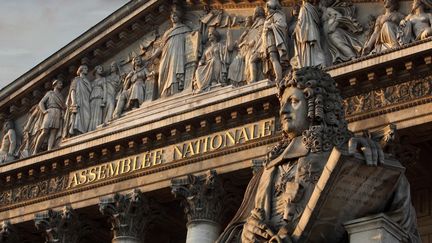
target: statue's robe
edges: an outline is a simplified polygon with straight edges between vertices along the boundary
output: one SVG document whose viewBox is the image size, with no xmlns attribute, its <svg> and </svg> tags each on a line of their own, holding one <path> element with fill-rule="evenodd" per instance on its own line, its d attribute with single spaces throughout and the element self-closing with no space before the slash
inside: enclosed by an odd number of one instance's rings
<svg viewBox="0 0 432 243">
<path fill-rule="evenodd" d="M 291 234 L 304 210 L 305 206 L 308 202 L 316 184 L 329 157 L 330 152 L 316 153 L 311 153 L 306 149 L 301 140 L 301 137 L 296 137 L 288 146 L 280 156 L 267 163 L 263 169 L 254 175 L 249 184 L 246 190 L 243 201 L 238 211 L 232 220 L 216 242 L 221 243 L 228 243 L 241 242 L 241 235 L 244 225 L 254 208 L 264 208 L 265 220 L 276 234 L 282 226 L 289 228 L 288 234 Z M 411 200 L 408 181 L 403 175 L 398 186 L 388 203 L 385 212 L 408 233 L 411 242 L 421 242 L 417 229 L 415 212 L 411 204 Z M 289 193 L 294 199 L 289 203 L 284 202 L 281 195 L 275 192 L 283 190 L 287 188 L 293 189 Z M 331 232 L 323 232 L 323 234 L 331 234 Z M 285 219 L 290 217 L 290 221 Z"/>
<path fill-rule="evenodd" d="M 316 7 L 311 4 L 304 1 L 299 13 L 297 24 L 295 31 L 295 42 L 294 46 L 295 58 L 295 66 L 299 67 L 314 66 L 322 65 L 325 66 L 325 59 L 321 45 L 321 37 L 319 28 L 320 22 L 320 15 Z"/>
<path fill-rule="evenodd" d="M 182 76 L 184 80 L 185 73 L 186 57 L 185 49 L 186 50 L 185 44 L 187 32 L 188 33 L 192 31 L 189 27 L 181 23 L 175 25 L 166 31 L 163 37 L 163 47 L 161 56 L 160 60 L 158 82 L 159 93 L 161 97 L 166 96 L 173 95 L 171 92 L 171 86 L 176 83 L 179 76 Z M 178 90 L 173 92 L 178 92 Z"/>
<path fill-rule="evenodd" d="M 67 109 L 65 116 L 65 130 L 63 133 L 63 137 L 67 137 L 69 136 L 88 132 L 91 114 L 90 107 L 90 96 L 92 88 L 91 84 L 87 78 L 77 77 L 71 83 L 68 96 L 66 100 L 66 104 L 68 108 L 72 106 L 72 101 L 73 89 L 75 92 L 75 99 L 77 107 L 77 111 L 78 112 L 74 113 L 69 109 Z"/>
<path fill-rule="evenodd" d="M 263 52 L 268 54 L 272 52 L 277 52 L 279 57 L 280 64 L 289 63 L 288 50 L 288 44 L 287 37 L 288 39 L 287 28 L 288 28 L 287 23 L 286 17 L 284 12 L 280 10 L 276 10 L 267 16 L 264 22 L 264 27 L 263 25 L 264 30 L 268 28 L 268 31 L 263 31 L 262 46 Z"/>
</svg>

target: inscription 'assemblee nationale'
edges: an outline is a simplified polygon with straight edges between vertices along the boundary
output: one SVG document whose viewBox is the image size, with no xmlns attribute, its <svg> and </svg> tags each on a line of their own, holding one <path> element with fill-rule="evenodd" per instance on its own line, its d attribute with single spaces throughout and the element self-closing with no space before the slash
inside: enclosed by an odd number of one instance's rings
<svg viewBox="0 0 432 243">
<path fill-rule="evenodd" d="M 72 188 L 77 186 L 92 183 L 101 180 L 106 179 L 141 170 L 165 163 L 171 162 L 210 152 L 240 144 L 256 139 L 272 135 L 275 129 L 274 119 L 268 119 L 227 130 L 177 144 L 152 150 L 136 155 L 105 163 L 69 173 L 69 184 L 68 188 Z"/>
</svg>

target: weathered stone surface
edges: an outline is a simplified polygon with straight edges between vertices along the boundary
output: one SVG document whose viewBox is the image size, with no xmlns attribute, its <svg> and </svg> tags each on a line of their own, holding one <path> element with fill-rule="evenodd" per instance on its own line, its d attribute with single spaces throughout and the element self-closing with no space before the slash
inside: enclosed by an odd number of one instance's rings
<svg viewBox="0 0 432 243">
<path fill-rule="evenodd" d="M 401 229 L 401 227 L 384 214 L 380 214 L 356 219 L 344 223 L 344 226 L 347 231 L 349 235 L 349 243 L 368 243 L 372 242 L 383 243 L 402 243 L 409 242 L 407 234 Z"/>
<path fill-rule="evenodd" d="M 405 169 L 396 161 L 386 160 L 383 164 L 376 167 L 372 166 L 367 166 L 360 155 L 354 157 L 348 156 L 347 152 L 336 149 L 333 150 L 317 184 L 293 234 L 293 238 L 298 242 L 338 242 L 344 235 L 343 223 L 361 216 L 374 214 L 380 212 L 384 209 L 389 198 L 394 191 L 398 181 Z M 333 234 L 322 235 L 317 232 L 329 232 L 333 230 Z"/>
</svg>

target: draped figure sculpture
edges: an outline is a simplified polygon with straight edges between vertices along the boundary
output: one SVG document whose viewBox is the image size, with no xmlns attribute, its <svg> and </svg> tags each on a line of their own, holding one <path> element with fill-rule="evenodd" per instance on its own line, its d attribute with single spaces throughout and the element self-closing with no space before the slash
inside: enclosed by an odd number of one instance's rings
<svg viewBox="0 0 432 243">
<path fill-rule="evenodd" d="M 237 45 L 239 50 L 237 55 L 231 63 L 229 67 L 228 79 L 235 83 L 245 82 L 248 83 L 252 83 L 257 81 L 263 79 L 262 68 L 262 58 L 263 54 L 262 49 L 262 32 L 265 19 L 265 14 L 264 9 L 260 6 L 255 8 L 253 16 L 247 16 L 245 25 L 246 29 L 239 38 Z"/>
<path fill-rule="evenodd" d="M 223 243 L 229 243 L 240 242 L 244 243 L 261 242 L 292 242 L 292 235 L 316 185 L 334 147 L 346 150 L 352 155 L 357 152 L 362 153 L 368 166 L 376 166 L 384 161 L 384 155 L 378 143 L 370 139 L 362 137 L 355 137 L 348 131 L 341 98 L 335 82 L 331 76 L 316 67 L 305 67 L 292 72 L 278 84 L 278 96 L 281 107 L 279 111 L 283 137 L 279 144 L 269 153 L 268 158 L 263 168 L 254 174 L 246 190 L 243 201 L 237 213 L 216 242 Z M 386 205 L 383 212 L 390 216 L 409 236 L 411 242 L 421 242 L 416 226 L 416 215 L 411 203 L 409 184 L 406 177 L 402 175 L 395 190 Z M 335 227 L 318 228 L 322 242 L 327 242 L 325 236 L 335 234 Z M 358 215 L 358 217 L 365 217 L 370 215 Z M 342 239 L 344 234 L 338 234 Z M 343 238 L 341 242 L 348 242 Z"/>
<path fill-rule="evenodd" d="M 95 79 L 91 82 L 92 90 L 90 96 L 90 108 L 91 114 L 89 126 L 88 132 L 89 131 L 95 130 L 97 126 L 103 123 L 103 117 L 104 111 L 106 107 L 107 93 L 107 83 L 106 78 L 102 76 L 104 71 L 103 66 L 99 65 L 94 68 L 95 75 Z"/>
<path fill-rule="evenodd" d="M 43 98 L 39 101 L 38 107 L 40 111 L 43 115 L 43 119 L 39 128 L 40 132 L 36 139 L 35 148 L 33 154 L 40 152 L 42 145 L 48 136 L 47 147 L 47 151 L 52 150 L 58 142 L 57 142 L 61 137 L 61 132 L 63 125 L 63 119 L 64 111 L 66 108 L 63 97 L 61 93 L 61 89 L 63 88 L 63 83 L 59 80 L 54 80 L 52 84 L 53 90 L 47 92 Z"/>
<path fill-rule="evenodd" d="M 362 48 L 362 44 L 354 34 L 362 31 L 361 26 L 350 16 L 344 16 L 334 8 L 330 7 L 322 7 L 322 14 L 321 18 L 325 37 L 327 45 L 331 55 L 331 63 L 334 64 L 344 62 L 351 60 L 360 56 Z"/>
<path fill-rule="evenodd" d="M 209 44 L 206 48 L 196 70 L 195 77 L 195 89 L 197 92 L 208 91 L 211 87 L 219 84 L 222 85 L 226 84 L 227 78 L 227 53 L 228 51 L 226 45 L 220 42 L 221 37 L 219 33 L 215 28 L 211 27 L 208 31 L 208 40 Z"/>
<path fill-rule="evenodd" d="M 12 161 L 16 158 L 17 140 L 17 138 L 13 121 L 9 120 L 5 122 L 4 122 L 2 131 L 3 135 L 1 144 L 0 149 L 0 163 L 4 163 Z"/>
<path fill-rule="evenodd" d="M 90 96 L 92 88 L 87 76 L 88 72 L 88 65 L 81 65 L 76 72 L 78 76 L 74 78 L 70 86 L 68 95 L 66 99 L 67 110 L 65 116 L 65 123 L 63 131 L 63 137 L 70 137 L 75 135 L 82 134 L 88 132 L 90 119 L 91 115 L 90 110 Z"/>
<path fill-rule="evenodd" d="M 321 37 L 319 28 L 320 22 L 320 15 L 317 7 L 314 5 L 312 0 L 303 0 L 300 9 L 294 33 L 294 56 L 291 60 L 291 65 L 295 68 L 310 66 L 326 66 L 325 59 L 321 43 Z"/>
<path fill-rule="evenodd" d="M 110 66 L 110 73 L 106 78 L 106 101 L 105 99 L 106 105 L 104 110 L 103 119 L 103 123 L 105 124 L 111 121 L 113 117 L 115 107 L 116 103 L 116 98 L 119 91 L 120 92 L 122 75 L 120 71 L 120 68 L 116 62 L 112 62 Z"/>
<path fill-rule="evenodd" d="M 133 57 L 132 64 L 133 70 L 127 74 L 124 80 L 122 89 L 119 93 L 117 103 L 114 112 L 113 118 L 118 118 L 125 111 L 131 109 L 138 108 L 142 104 L 145 99 L 146 88 L 145 83 L 148 76 L 153 75 L 145 66 L 145 64 L 142 59 L 141 56 Z"/>
<path fill-rule="evenodd" d="M 405 44 L 410 43 L 417 40 L 422 40 L 428 38 L 432 36 L 432 12 L 426 12 L 427 10 L 431 11 L 432 7 L 432 0 L 413 0 L 412 6 L 411 13 L 402 20 L 400 24 L 402 28 L 402 32 L 400 38 L 400 44 Z"/>
<path fill-rule="evenodd" d="M 266 2 L 266 17 L 263 25 L 262 42 L 262 51 L 265 56 L 267 61 L 264 69 L 264 73 L 269 74 L 271 68 L 273 69 L 273 73 L 276 83 L 282 79 L 283 71 L 283 66 L 287 66 L 289 62 L 287 42 L 287 22 L 286 17 L 278 0 L 270 0 Z"/>
<path fill-rule="evenodd" d="M 384 0 L 385 13 L 379 16 L 378 17 L 375 22 L 374 30 L 369 39 L 365 42 L 362 54 L 366 55 L 370 53 L 378 53 L 388 49 L 394 48 L 399 46 L 399 44 L 397 36 L 400 31 L 399 24 L 404 17 L 398 10 L 398 4 L 397 0 Z"/>
<path fill-rule="evenodd" d="M 159 97 L 166 97 L 178 93 L 184 89 L 185 75 L 186 55 L 185 51 L 186 35 L 192 31 L 190 28 L 181 22 L 182 17 L 182 13 L 179 8 L 173 7 L 170 17 L 172 27 L 165 32 L 162 38 L 162 49 L 157 51 L 160 55 L 160 60 L 158 76 L 158 81 Z"/>
</svg>

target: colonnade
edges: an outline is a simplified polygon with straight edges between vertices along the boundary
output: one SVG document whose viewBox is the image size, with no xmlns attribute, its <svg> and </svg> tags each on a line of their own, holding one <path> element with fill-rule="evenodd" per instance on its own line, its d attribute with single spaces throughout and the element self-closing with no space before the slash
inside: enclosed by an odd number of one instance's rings
<svg viewBox="0 0 432 243">
<path fill-rule="evenodd" d="M 172 194 L 179 199 L 187 220 L 187 228 L 186 243 L 213 243 L 219 235 L 221 230 L 221 221 L 223 213 L 223 204 L 225 193 L 221 180 L 215 171 L 211 170 L 204 174 L 198 175 L 189 175 L 185 178 L 173 179 L 171 183 Z M 138 189 L 134 189 L 131 193 L 117 193 L 109 197 L 101 198 L 99 204 L 99 212 L 108 218 L 111 225 L 112 237 L 112 243 L 144 243 L 149 225 L 158 220 L 158 209 L 157 204 L 152 202 L 145 194 Z M 61 210 L 49 210 L 35 214 L 34 223 L 38 232 L 42 233 L 46 243 L 79 243 L 81 237 L 87 234 L 92 234 L 90 225 L 80 218 L 79 214 L 70 206 L 66 206 Z M 8 221 L 3 221 L 0 233 L 0 243 L 25 242 L 20 239 L 20 232 Z"/>
</svg>

